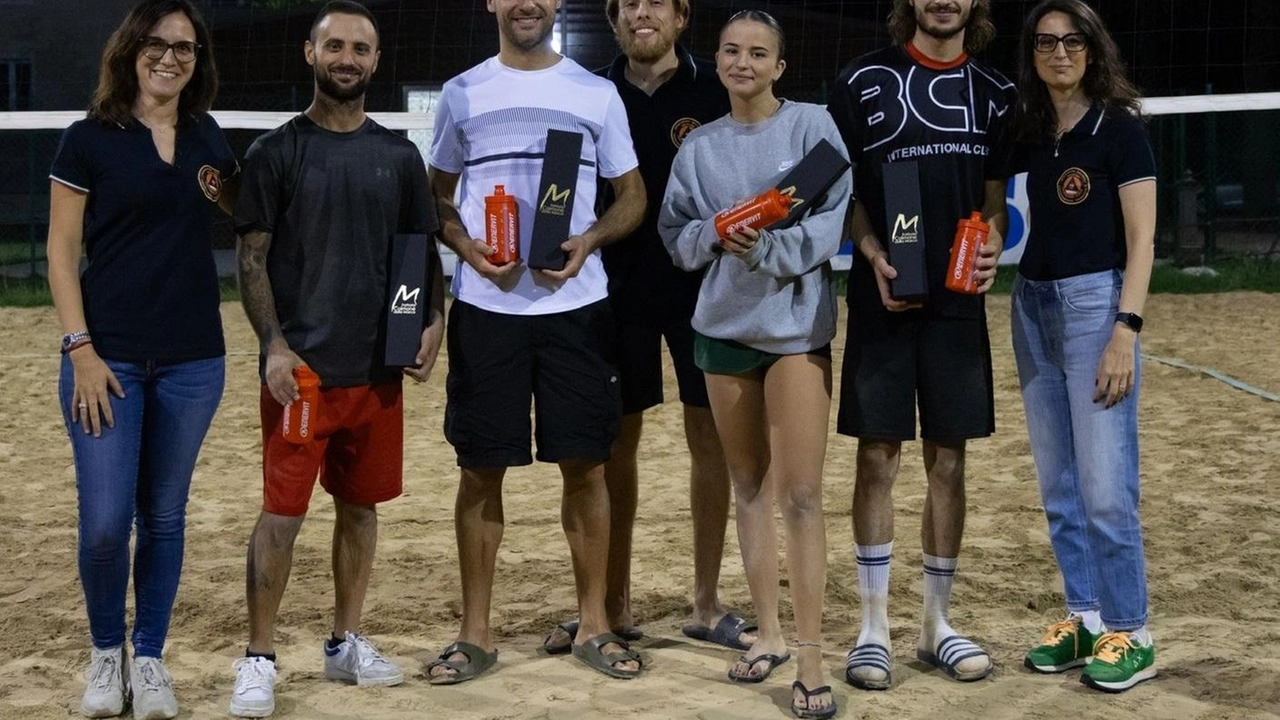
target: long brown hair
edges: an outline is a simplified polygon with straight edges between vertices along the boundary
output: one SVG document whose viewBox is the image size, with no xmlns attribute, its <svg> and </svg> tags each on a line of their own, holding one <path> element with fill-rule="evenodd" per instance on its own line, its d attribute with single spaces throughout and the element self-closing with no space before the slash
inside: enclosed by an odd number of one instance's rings
<svg viewBox="0 0 1280 720">
<path fill-rule="evenodd" d="M 125 125 L 131 122 L 133 105 L 139 90 L 136 67 L 141 39 L 163 18 L 176 12 L 184 13 L 194 28 L 198 46 L 192 77 L 179 95 L 179 116 L 204 114 L 210 109 L 218 88 L 218 76 L 213 57 L 212 38 L 202 16 L 189 0 L 144 0 L 131 10 L 110 37 L 103 52 L 98 85 L 89 104 L 88 116 L 103 122 Z"/>
<path fill-rule="evenodd" d="M 964 50 L 970 54 L 981 53 L 995 35 L 996 31 L 991 10 L 991 0 L 973 0 L 970 16 L 964 29 Z M 916 33 L 917 24 L 912 0 L 894 0 L 887 23 L 890 35 L 897 44 L 905 46 Z M 923 3 L 930 0 L 918 0 Z"/>
<path fill-rule="evenodd" d="M 1046 86 L 1036 73 L 1034 55 L 1034 34 L 1041 19 L 1050 12 L 1061 12 L 1069 17 L 1076 30 L 1085 36 L 1089 58 L 1081 83 L 1085 95 L 1092 103 L 1102 106 L 1104 110 L 1139 113 L 1139 89 L 1128 79 L 1119 48 L 1108 32 L 1100 16 L 1088 5 L 1080 0 L 1044 0 L 1027 15 L 1019 41 L 1018 84 L 1020 95 L 1019 136 L 1032 141 L 1053 136 L 1057 127 L 1057 117 Z"/>
</svg>

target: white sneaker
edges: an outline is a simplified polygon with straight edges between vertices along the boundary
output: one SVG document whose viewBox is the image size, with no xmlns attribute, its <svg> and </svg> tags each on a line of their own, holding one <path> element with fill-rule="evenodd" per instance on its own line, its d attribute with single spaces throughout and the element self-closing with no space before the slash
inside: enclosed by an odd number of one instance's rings
<svg viewBox="0 0 1280 720">
<path fill-rule="evenodd" d="M 277 673 L 274 661 L 260 657 L 246 657 L 236 661 L 233 666 L 237 671 L 236 683 L 230 703 L 230 714 L 237 717 L 268 717 L 274 712 L 274 685 Z"/>
<path fill-rule="evenodd" d="M 81 713 L 86 717 L 94 718 L 113 717 L 123 713 L 125 701 L 128 691 L 128 678 L 124 660 L 123 644 L 113 648 L 105 649 L 92 648 L 90 663 L 85 675 L 87 684 L 82 700 Z"/>
<path fill-rule="evenodd" d="M 324 644 L 326 678 L 361 685 L 395 686 L 403 682 L 403 674 L 398 666 L 384 657 L 363 635 L 347 632 L 343 642 L 336 647 L 330 648 L 327 641 Z"/>
<path fill-rule="evenodd" d="M 131 667 L 133 717 L 137 720 L 168 720 L 177 716 L 179 708 L 172 687 L 172 678 L 160 659 L 152 657 L 134 657 Z"/>
</svg>

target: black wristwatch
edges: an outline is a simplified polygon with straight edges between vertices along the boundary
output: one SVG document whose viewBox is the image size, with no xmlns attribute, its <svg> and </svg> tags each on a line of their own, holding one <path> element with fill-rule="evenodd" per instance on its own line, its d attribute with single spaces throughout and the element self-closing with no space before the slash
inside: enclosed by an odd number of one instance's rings
<svg viewBox="0 0 1280 720">
<path fill-rule="evenodd" d="M 1132 330 L 1136 333 L 1140 333 L 1144 323 L 1143 318 L 1135 313 L 1127 312 L 1118 312 L 1115 318 L 1115 322 L 1123 324 Z"/>
</svg>

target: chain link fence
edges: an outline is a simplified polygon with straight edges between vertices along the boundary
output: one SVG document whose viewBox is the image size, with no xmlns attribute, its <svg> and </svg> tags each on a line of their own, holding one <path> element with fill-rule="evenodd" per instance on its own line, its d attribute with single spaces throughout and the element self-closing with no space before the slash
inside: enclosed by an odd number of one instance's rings
<svg viewBox="0 0 1280 720">
<path fill-rule="evenodd" d="M 1159 167 L 1159 226 L 1156 253 L 1180 265 L 1210 264 L 1231 259 L 1254 258 L 1273 259 L 1280 255 L 1280 109 L 1236 112 L 1157 116 L 1151 119 L 1150 131 Z"/>
</svg>

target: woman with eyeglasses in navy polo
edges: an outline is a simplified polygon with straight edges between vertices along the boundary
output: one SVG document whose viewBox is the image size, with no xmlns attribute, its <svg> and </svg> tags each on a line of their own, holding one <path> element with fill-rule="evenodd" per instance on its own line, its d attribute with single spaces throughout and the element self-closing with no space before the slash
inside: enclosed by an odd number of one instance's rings
<svg viewBox="0 0 1280 720">
<path fill-rule="evenodd" d="M 161 658 L 183 561 L 186 501 L 197 454 L 222 396 L 225 366 L 218 283 L 212 251 L 212 224 L 218 207 L 229 209 L 232 193 L 224 186 L 239 168 L 222 132 L 208 113 L 218 85 L 210 35 L 198 11 L 186 0 L 146 0 L 135 7 L 111 36 L 104 51 L 99 82 L 86 117 L 65 130 L 51 170 L 51 204 L 48 243 L 49 281 L 63 336 L 59 397 L 75 461 L 79 514 L 78 562 L 93 644 L 81 711 L 88 718 L 120 715 L 131 691 L 134 718 L 172 718 L 179 709 Z M 133 660 L 125 664 L 125 605 L 130 573 L 130 533 L 135 520 Z M 82 244 L 88 263 L 81 274 Z"/>
<path fill-rule="evenodd" d="M 1064 580 L 1067 617 L 1051 625 L 1039 645 L 1028 652 L 1023 663 L 1035 672 L 1055 673 L 1084 665 L 1081 682 L 1096 689 L 1117 693 L 1156 675 L 1154 646 L 1146 627 L 1148 611 L 1143 539 L 1139 513 L 1138 425 L 1139 333 L 1153 261 L 1156 208 L 1156 167 L 1139 110 L 1137 89 L 1127 80 L 1119 51 L 1096 12 L 1080 0 L 1046 0 L 1030 11 L 1021 38 L 1019 85 L 1022 106 L 1018 166 L 1027 171 L 1031 229 L 1012 294 L 1012 335 L 1031 445 L 1054 552 Z"/>
</svg>

